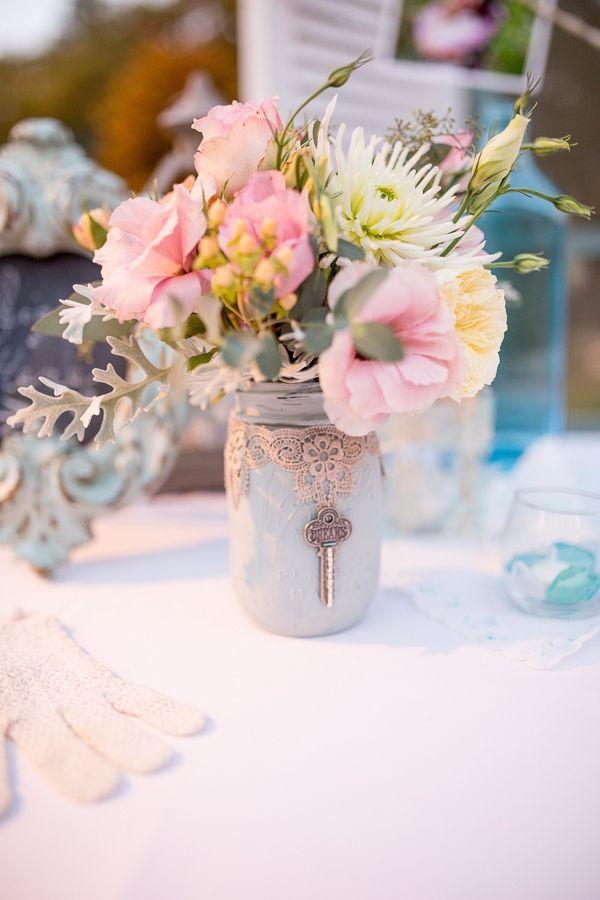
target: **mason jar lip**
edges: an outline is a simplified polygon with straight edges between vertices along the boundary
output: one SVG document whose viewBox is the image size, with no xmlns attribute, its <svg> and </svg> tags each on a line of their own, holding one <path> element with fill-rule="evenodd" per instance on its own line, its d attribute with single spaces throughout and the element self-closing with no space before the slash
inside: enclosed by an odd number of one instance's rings
<svg viewBox="0 0 600 900">
<path fill-rule="evenodd" d="M 542 486 L 538 487 L 520 488 L 515 491 L 515 501 L 530 508 L 547 513 L 566 516 L 581 516 L 600 517 L 600 493 L 578 488 Z M 558 498 L 563 497 L 580 498 L 582 503 L 573 509 L 552 507 L 548 501 L 544 502 L 543 497 L 549 498 Z M 592 504 L 593 508 L 584 506 L 588 502 Z M 536 494 L 539 499 L 536 500 Z"/>
<path fill-rule="evenodd" d="M 279 381 L 273 382 L 269 381 L 259 382 L 253 382 L 247 387 L 238 388 L 234 393 L 241 395 L 256 393 L 276 393 L 282 391 L 290 391 L 294 390 L 298 391 L 309 392 L 322 393 L 321 387 L 319 381 L 314 380 L 287 382 Z"/>
</svg>

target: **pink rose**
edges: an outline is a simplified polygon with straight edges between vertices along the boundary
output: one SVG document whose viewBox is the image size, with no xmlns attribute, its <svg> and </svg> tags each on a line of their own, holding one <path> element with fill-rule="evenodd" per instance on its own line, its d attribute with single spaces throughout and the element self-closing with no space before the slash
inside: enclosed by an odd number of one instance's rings
<svg viewBox="0 0 600 900">
<path fill-rule="evenodd" d="M 314 257 L 310 244 L 310 230 L 312 215 L 305 196 L 297 191 L 286 187 L 285 179 L 281 172 L 272 170 L 253 174 L 244 189 L 238 194 L 229 207 L 223 224 L 219 230 L 219 241 L 224 254 L 235 260 L 237 241 L 241 234 L 248 236 L 260 251 L 261 257 L 273 261 L 276 273 L 272 282 L 275 294 L 279 298 L 291 293 L 308 277 L 315 265 Z"/>
<path fill-rule="evenodd" d="M 192 199 L 188 190 L 181 185 L 175 185 L 172 193 L 160 202 L 144 197 L 129 199 L 118 206 L 111 215 L 106 243 L 95 253 L 94 260 L 102 266 L 102 283 L 95 291 L 95 297 L 99 302 L 115 311 L 120 320 L 135 319 L 155 328 L 171 326 L 191 313 L 201 293 L 204 282 L 201 273 L 190 271 L 198 243 L 206 229 L 206 220 L 200 203 Z"/>
<path fill-rule="evenodd" d="M 273 135 L 283 127 L 278 111 L 278 97 L 265 99 L 261 105 L 235 102 L 228 106 L 216 106 L 203 118 L 195 119 L 192 127 L 203 134 L 203 139 L 195 156 L 195 166 L 198 173 L 198 185 L 207 200 L 225 188 L 225 196 L 229 199 L 246 184 L 250 176 L 260 168 L 268 168 L 275 163 L 276 146 Z"/>
<path fill-rule="evenodd" d="M 450 0 L 450 2 L 432 2 L 423 7 L 415 17 L 413 27 L 413 39 L 415 47 L 421 56 L 428 59 L 456 62 L 462 64 L 467 63 L 473 55 L 482 52 L 488 45 L 496 33 L 505 14 L 500 3 L 467 2 L 463 3 Z"/>
<path fill-rule="evenodd" d="M 356 321 L 385 323 L 403 343 L 404 358 L 397 362 L 381 362 L 360 357 L 354 347 L 350 330 L 337 331 L 331 345 L 321 356 L 319 362 L 319 378 L 325 400 L 325 411 L 332 422 L 344 432 L 354 435 L 365 434 L 383 424 L 391 413 L 415 413 L 424 411 L 438 399 L 449 396 L 461 383 L 464 367 L 464 360 L 460 342 L 454 328 L 453 315 L 440 297 L 433 275 L 417 264 L 407 263 L 393 269 L 374 291 L 364 305 Z M 353 263 L 342 269 L 332 282 L 329 292 L 329 304 L 334 306 L 341 294 L 354 285 L 375 267 L 367 263 Z"/>
</svg>

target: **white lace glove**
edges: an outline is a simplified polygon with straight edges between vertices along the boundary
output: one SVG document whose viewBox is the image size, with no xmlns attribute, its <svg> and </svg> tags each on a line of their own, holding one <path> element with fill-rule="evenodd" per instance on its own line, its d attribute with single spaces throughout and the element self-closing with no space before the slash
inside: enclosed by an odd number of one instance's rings
<svg viewBox="0 0 600 900">
<path fill-rule="evenodd" d="M 11 738 L 55 788 L 73 801 L 86 802 L 98 800 L 110 794 L 118 785 L 120 769 L 144 774 L 160 767 L 171 757 L 171 750 L 162 740 L 147 731 L 130 717 L 136 717 L 161 731 L 175 735 L 186 735 L 199 731 L 206 721 L 195 708 L 180 703 L 147 688 L 126 682 L 84 652 L 66 633 L 57 620 L 36 613 L 0 619 L 0 816 L 8 808 L 11 796 L 3 743 L 4 736 Z"/>
</svg>

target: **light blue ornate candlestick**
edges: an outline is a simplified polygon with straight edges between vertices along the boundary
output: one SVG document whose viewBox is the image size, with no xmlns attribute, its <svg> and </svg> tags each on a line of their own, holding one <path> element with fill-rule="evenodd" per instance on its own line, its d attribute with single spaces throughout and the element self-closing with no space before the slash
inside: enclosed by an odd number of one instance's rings
<svg viewBox="0 0 600 900">
<path fill-rule="evenodd" d="M 75 272 L 76 279 L 93 278 L 93 267 L 73 239 L 71 227 L 84 209 L 96 206 L 113 207 L 127 195 L 126 185 L 118 178 L 95 165 L 75 143 L 70 132 L 54 119 L 33 119 L 18 123 L 0 154 L 0 379 L 1 409 L 13 404 L 15 388 L 41 374 L 72 383 L 79 365 L 71 347 L 58 340 L 30 336 L 28 329 L 39 313 L 58 301 L 57 286 Z M 11 545 L 17 554 L 45 573 L 66 560 L 71 550 L 89 540 L 94 517 L 135 500 L 142 492 L 154 490 L 169 473 L 176 456 L 178 443 L 187 419 L 187 405 L 181 396 L 160 401 L 150 412 L 119 431 L 116 442 L 99 450 L 94 445 L 49 438 L 32 438 L 5 430 L 0 448 L 0 541 Z M 161 352 L 159 345 L 146 348 L 151 356 Z M 44 360 L 44 346 L 52 349 Z"/>
</svg>

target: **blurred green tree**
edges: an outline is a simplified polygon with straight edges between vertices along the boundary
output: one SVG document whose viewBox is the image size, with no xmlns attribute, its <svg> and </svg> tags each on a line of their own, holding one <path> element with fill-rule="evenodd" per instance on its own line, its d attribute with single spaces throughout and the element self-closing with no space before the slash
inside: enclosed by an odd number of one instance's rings
<svg viewBox="0 0 600 900">
<path fill-rule="evenodd" d="M 235 54 L 232 39 L 233 0 L 222 0 L 223 18 L 222 35 L 205 43 L 200 36 L 194 44 L 187 29 L 176 30 L 177 23 L 202 8 L 215 8 L 213 0 L 178 0 L 165 6 L 138 5 L 125 7 L 108 6 L 100 0 L 76 0 L 71 20 L 62 37 L 42 55 L 34 58 L 0 58 L 0 142 L 5 141 L 11 126 L 24 117 L 52 116 L 66 123 L 89 152 L 130 181 L 133 188 L 141 186 L 168 145 L 156 124 L 156 115 L 183 85 L 188 72 L 196 68 L 207 68 L 226 97 L 235 95 Z M 126 152 L 118 152 L 115 141 L 122 142 Z"/>
</svg>

